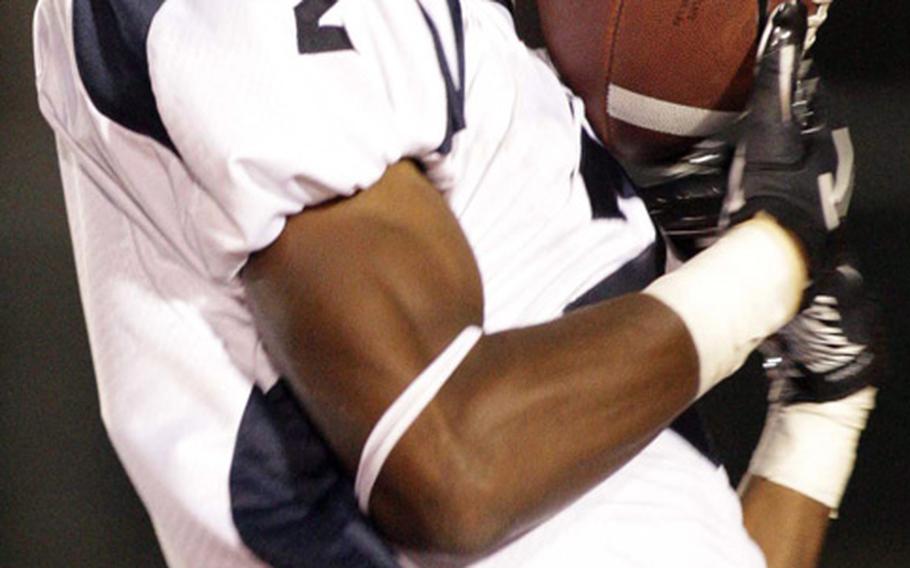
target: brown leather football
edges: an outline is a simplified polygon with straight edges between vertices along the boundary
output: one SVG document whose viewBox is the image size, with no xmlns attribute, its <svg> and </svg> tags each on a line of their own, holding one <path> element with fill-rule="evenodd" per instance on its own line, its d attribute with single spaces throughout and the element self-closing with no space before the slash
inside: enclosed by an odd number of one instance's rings
<svg viewBox="0 0 910 568">
<path fill-rule="evenodd" d="M 538 0 L 541 25 L 551 57 L 564 79 L 586 102 L 588 120 L 609 149 L 620 158 L 637 163 L 657 162 L 684 152 L 696 141 L 712 134 L 735 119 L 745 109 L 752 81 L 754 58 L 758 34 L 758 2 L 754 0 Z"/>
</svg>

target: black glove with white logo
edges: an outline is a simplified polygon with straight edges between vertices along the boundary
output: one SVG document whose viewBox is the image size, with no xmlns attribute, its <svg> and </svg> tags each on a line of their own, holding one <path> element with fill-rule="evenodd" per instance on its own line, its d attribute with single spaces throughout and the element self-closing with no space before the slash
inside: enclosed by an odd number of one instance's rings
<svg viewBox="0 0 910 568">
<path fill-rule="evenodd" d="M 794 319 L 761 347 L 770 379 L 769 408 L 763 433 L 750 464 L 749 473 L 793 489 L 837 511 L 852 471 L 859 441 L 875 402 L 878 382 L 882 374 L 882 341 L 877 306 L 868 296 L 862 277 L 849 257 L 841 225 L 852 191 L 852 149 L 846 129 L 833 129 L 809 63 L 800 59 L 806 28 L 806 14 L 801 2 L 787 1 L 775 11 L 763 36 L 759 67 L 751 110 L 733 165 L 722 221 L 739 223 L 764 210 L 799 239 L 808 258 L 811 284 L 804 295 L 801 310 Z"/>
<path fill-rule="evenodd" d="M 806 307 L 775 336 L 766 341 L 760 349 L 765 356 L 765 367 L 772 381 L 768 399 L 773 403 L 827 402 L 844 398 L 869 386 L 878 386 L 883 375 L 885 342 L 878 305 L 868 294 L 862 276 L 851 261 L 842 258 L 835 270 L 827 273 L 810 288 Z"/>
<path fill-rule="evenodd" d="M 832 235 L 839 227 L 849 205 L 853 179 L 853 153 L 847 128 L 832 128 L 810 61 L 802 61 L 802 48 L 806 30 L 806 11 L 801 2 L 791 1 L 780 5 L 774 13 L 763 36 L 752 103 L 730 172 L 729 191 L 722 215 L 722 225 L 745 221 L 763 210 L 798 237 L 810 262 L 810 274 L 814 280 L 833 268 L 838 247 L 832 245 Z"/>
</svg>

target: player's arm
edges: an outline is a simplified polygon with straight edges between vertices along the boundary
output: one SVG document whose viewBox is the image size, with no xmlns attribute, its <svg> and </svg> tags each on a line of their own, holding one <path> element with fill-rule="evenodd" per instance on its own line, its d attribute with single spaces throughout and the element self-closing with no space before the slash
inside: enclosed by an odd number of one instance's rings
<svg viewBox="0 0 910 568">
<path fill-rule="evenodd" d="M 852 471 L 860 435 L 874 406 L 875 392 L 874 387 L 865 387 L 846 398 L 823 402 L 788 402 L 778 398 L 772 402 L 760 444 L 753 457 L 750 469 L 740 486 L 745 528 L 763 551 L 770 568 L 809 568 L 817 566 L 831 515 L 836 512 Z M 839 369 L 853 370 L 863 384 L 879 373 L 878 365 L 864 366 L 854 364 L 863 360 L 861 354 Z M 874 346 L 864 346 L 863 352 L 872 356 L 868 360 L 874 364 L 879 355 L 873 353 Z M 798 384 L 793 379 L 778 377 L 774 383 Z M 780 391 L 780 384 L 773 384 L 773 391 Z"/>
<path fill-rule="evenodd" d="M 817 566 L 829 521 L 830 509 L 825 505 L 809 498 L 803 494 L 760 477 L 750 477 L 741 496 L 745 526 L 750 535 L 763 551 L 769 568 L 811 568 Z"/>
<path fill-rule="evenodd" d="M 416 548 L 470 552 L 484 549 L 559 507 L 627 461 L 695 398 L 699 364 L 686 328 L 673 312 L 654 298 L 637 294 L 576 313 L 549 324 L 482 336 L 395 448 L 381 470 L 369 509 L 389 537 Z M 270 353 L 351 473 L 356 471 L 365 440 L 384 411 L 464 328 L 483 325 L 483 295 L 477 266 L 457 222 L 439 194 L 412 163 L 403 162 L 389 169 L 377 185 L 352 198 L 309 210 L 292 219 L 276 243 L 251 259 L 242 277 Z"/>
<path fill-rule="evenodd" d="M 763 433 L 741 487 L 745 527 L 762 549 L 771 568 L 812 567 L 817 565 L 829 519 L 838 508 L 854 465 L 860 437 L 875 403 L 876 386 L 883 374 L 881 333 L 877 305 L 867 296 L 862 278 L 845 255 L 839 255 L 836 269 L 815 281 L 806 306 L 785 328 L 763 346 L 770 381 L 769 408 Z"/>
<path fill-rule="evenodd" d="M 770 381 L 769 410 L 762 436 L 741 487 L 745 527 L 765 553 L 770 568 L 809 568 L 817 565 L 831 513 L 837 510 L 853 467 L 859 438 L 875 402 L 875 384 L 882 372 L 881 344 L 876 305 L 869 298 L 838 228 L 847 208 L 852 187 L 852 151 L 846 129 L 834 130 L 818 93 L 810 97 L 808 88 L 797 88 L 805 28 L 805 10 L 799 2 L 785 2 L 774 12 L 766 34 L 768 48 L 761 57 L 750 121 L 734 165 L 742 174 L 731 179 L 733 218 L 748 218 L 751 212 L 771 206 L 776 217 L 798 235 L 813 259 L 811 284 L 799 315 L 763 346 Z M 825 213 L 815 220 L 816 231 L 793 208 L 777 210 L 783 196 L 797 197 L 794 187 L 812 187 L 816 189 L 795 202 L 802 211 L 816 210 Z M 805 105 L 813 111 L 800 121 L 792 109 Z M 811 253 L 826 249 L 826 254 Z"/>
<path fill-rule="evenodd" d="M 757 298 L 736 296 L 732 303 L 751 304 L 761 316 L 732 305 L 732 312 L 710 291 L 720 311 L 703 324 L 732 343 L 738 338 L 769 333 L 769 313 L 779 301 L 792 304 L 772 319 L 785 321 L 794 312 L 804 280 L 795 243 L 770 220 L 746 222 L 725 244 L 680 275 L 665 278 L 654 294 L 636 294 L 584 309 L 547 324 L 482 336 L 397 444 L 382 469 L 369 503 L 371 513 L 392 539 L 417 548 L 475 553 L 493 546 L 569 502 L 628 461 L 704 389 L 706 362 L 717 381 L 740 362 L 711 364 L 695 343 L 692 327 L 664 303 L 677 302 L 659 290 L 670 288 L 687 297 L 699 280 L 712 291 L 711 278 L 733 272 L 750 246 L 787 274 L 778 286 L 754 288 Z M 243 273 L 249 300 L 271 355 L 350 472 L 356 472 L 365 441 L 384 412 L 465 327 L 482 325 L 483 295 L 475 261 L 457 223 L 442 198 L 411 163 L 405 162 L 390 168 L 380 183 L 352 198 L 305 211 L 291 220 L 275 244 L 252 258 Z M 727 346 L 715 347 L 740 361 L 751 348 L 742 344 L 733 356 Z"/>
</svg>

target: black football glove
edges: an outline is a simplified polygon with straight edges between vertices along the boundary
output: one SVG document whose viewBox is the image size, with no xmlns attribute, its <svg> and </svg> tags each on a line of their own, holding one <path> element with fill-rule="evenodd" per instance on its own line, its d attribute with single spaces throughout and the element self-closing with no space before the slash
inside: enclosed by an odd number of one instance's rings
<svg viewBox="0 0 910 568">
<path fill-rule="evenodd" d="M 809 259 L 811 278 L 816 279 L 833 269 L 838 253 L 833 236 L 847 210 L 852 192 L 853 170 L 852 145 L 846 128 L 832 129 L 810 62 L 802 61 L 802 47 L 806 32 L 806 11 L 801 2 L 789 1 L 778 7 L 772 15 L 762 42 L 751 106 L 730 172 L 729 189 L 721 219 L 722 225 L 745 221 L 761 211 L 766 212 L 799 238 Z"/>
<path fill-rule="evenodd" d="M 869 295 L 861 275 L 850 260 L 842 257 L 836 269 L 827 273 L 809 289 L 807 306 L 776 335 L 768 340 L 760 349 L 765 356 L 765 367 L 771 381 L 769 400 L 775 403 L 826 402 L 844 398 L 869 386 L 878 386 L 884 371 L 885 340 L 878 305 Z"/>
<path fill-rule="evenodd" d="M 768 99 L 781 96 L 779 90 L 772 92 L 766 88 L 759 102 L 765 105 L 757 109 L 745 123 L 737 123 L 696 145 L 689 153 L 673 163 L 661 166 L 633 167 L 629 170 L 652 217 L 672 244 L 679 258 L 688 259 L 713 243 L 730 223 L 731 205 L 742 207 L 742 194 L 731 200 L 722 215 L 722 203 L 727 199 L 729 175 L 737 139 L 741 140 L 737 172 L 732 180 L 741 192 L 746 146 L 743 131 L 748 130 L 758 147 L 780 150 L 781 155 L 765 159 L 754 150 L 750 156 L 750 184 L 761 183 L 761 169 L 776 170 L 782 167 L 786 170 L 775 177 L 786 177 L 789 172 L 810 178 L 813 172 L 833 172 L 833 176 L 822 181 L 833 195 L 838 219 L 846 213 L 852 186 L 852 149 L 847 129 L 836 126 L 829 113 L 813 63 L 796 52 L 788 69 L 796 67 L 795 80 L 788 78 L 785 82 L 792 86 L 789 131 L 772 128 L 781 125 L 783 114 L 778 105 L 767 105 Z M 796 46 L 803 27 L 792 19 L 800 17 L 799 7 L 778 7 L 784 24 L 796 26 L 796 30 L 787 35 L 780 24 L 769 23 L 761 40 L 761 52 L 766 55 L 781 48 L 784 41 Z M 769 86 L 769 77 L 777 76 L 775 85 L 780 86 L 780 62 L 765 62 L 760 56 L 759 61 L 763 63 L 765 87 Z M 758 201 L 736 212 L 736 221 L 744 220 L 763 208 Z M 798 144 L 778 146 L 775 139 L 778 135 L 795 140 Z M 778 206 L 778 215 L 788 217 L 803 214 L 799 209 L 786 216 Z M 806 159 L 806 145 L 813 154 Z"/>
</svg>

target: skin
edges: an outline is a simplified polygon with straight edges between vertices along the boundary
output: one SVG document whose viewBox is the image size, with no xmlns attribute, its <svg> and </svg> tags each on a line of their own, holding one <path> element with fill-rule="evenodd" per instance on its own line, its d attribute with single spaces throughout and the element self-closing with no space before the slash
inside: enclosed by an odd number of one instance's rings
<svg viewBox="0 0 910 568">
<path fill-rule="evenodd" d="M 748 476 L 743 482 L 741 494 L 745 526 L 749 534 L 764 552 L 769 568 L 810 568 L 818 566 L 831 511 L 828 507 L 793 490 L 756 476 Z"/>
<path fill-rule="evenodd" d="M 650 296 L 632 295 L 579 311 L 548 324 L 484 336 L 397 445 L 382 470 L 371 500 L 371 513 L 393 541 L 415 548 L 468 554 L 482 552 L 557 510 L 627 462 L 691 402 L 697 389 L 697 357 L 686 328 L 673 312 Z M 365 440 L 376 421 L 401 392 L 467 325 L 483 323 L 483 294 L 476 262 L 458 224 L 439 193 L 410 162 L 393 166 L 376 186 L 349 199 L 307 211 L 292 219 L 277 242 L 253 258 L 243 273 L 250 303 L 269 352 L 349 471 L 354 473 Z"/>
<path fill-rule="evenodd" d="M 674 312 L 648 295 L 632 294 L 583 309 L 546 324 L 485 335 L 395 447 L 384 466 L 371 497 L 370 512 L 380 529 L 394 542 L 413 549 L 473 556 L 487 551 L 563 507 L 630 460 L 692 402 L 697 390 L 698 360 L 689 332 Z M 483 292 L 477 265 L 461 228 L 441 196 L 414 164 L 406 161 L 392 166 L 375 186 L 351 198 L 309 209 L 291 219 L 276 243 L 252 257 L 242 274 L 251 308 L 270 355 L 351 475 L 355 472 L 363 445 L 378 418 L 406 387 L 465 327 L 483 323 Z M 777 566 L 813 565 L 786 563 L 792 548 L 822 541 L 824 530 L 783 531 L 784 515 L 812 510 L 813 501 L 760 480 L 745 491 L 746 526 Z"/>
</svg>

